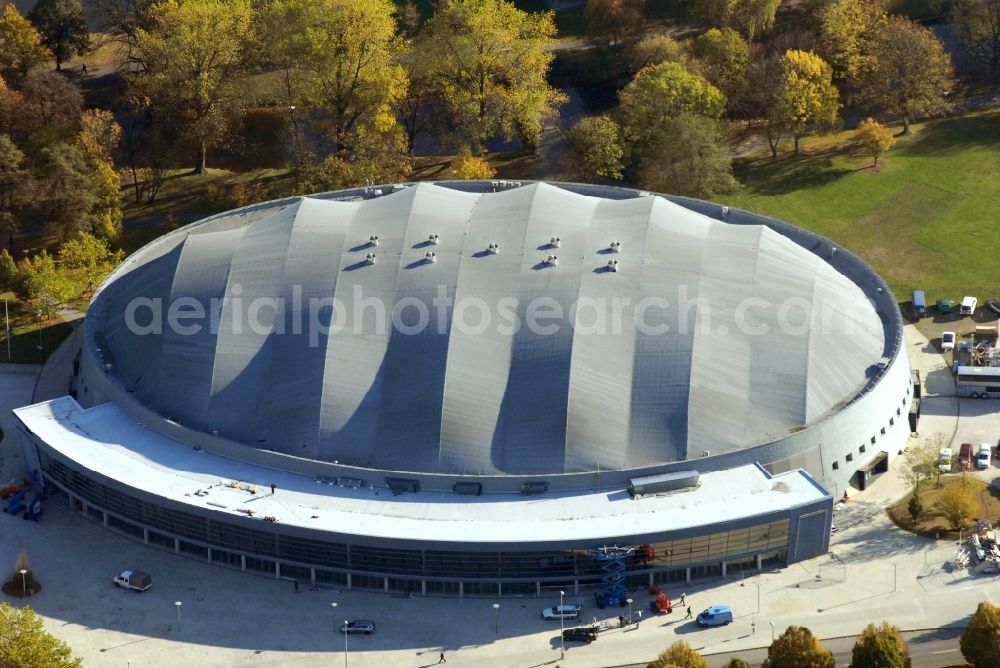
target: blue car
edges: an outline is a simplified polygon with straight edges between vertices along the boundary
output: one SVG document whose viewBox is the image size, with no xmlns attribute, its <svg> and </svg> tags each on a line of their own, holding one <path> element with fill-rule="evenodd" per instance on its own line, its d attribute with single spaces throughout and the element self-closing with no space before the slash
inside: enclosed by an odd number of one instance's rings
<svg viewBox="0 0 1000 668">
<path fill-rule="evenodd" d="M 727 625 L 733 621 L 733 613 L 731 607 L 726 605 L 714 606 L 708 608 L 698 615 L 697 620 L 698 625 L 704 627 L 709 627 Z"/>
</svg>

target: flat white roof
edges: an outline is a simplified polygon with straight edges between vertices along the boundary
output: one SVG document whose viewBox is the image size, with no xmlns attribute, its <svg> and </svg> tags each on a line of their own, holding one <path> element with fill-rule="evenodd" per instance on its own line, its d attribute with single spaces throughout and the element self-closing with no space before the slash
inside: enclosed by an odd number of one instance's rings
<svg viewBox="0 0 1000 668">
<path fill-rule="evenodd" d="M 317 530 L 383 539 L 461 543 L 537 543 L 573 541 L 600 544 L 611 538 L 655 534 L 790 509 L 827 496 L 805 471 L 798 470 L 770 477 L 755 465 L 702 474 L 699 488 L 666 495 L 631 499 L 624 490 L 552 493 L 528 497 L 506 493 L 486 493 L 479 497 L 440 492 L 394 495 L 385 487 L 346 488 L 308 475 L 278 471 L 199 450 L 150 429 L 129 417 L 112 403 L 83 410 L 72 397 L 61 398 L 13 410 L 22 423 L 51 448 L 88 469 L 148 493 L 222 515 L 272 517 L 279 523 Z M 256 485 L 256 495 L 244 489 L 247 484 Z M 278 488 L 274 496 L 269 493 L 272 482 Z M 234 480 L 245 484 L 230 488 Z"/>
</svg>

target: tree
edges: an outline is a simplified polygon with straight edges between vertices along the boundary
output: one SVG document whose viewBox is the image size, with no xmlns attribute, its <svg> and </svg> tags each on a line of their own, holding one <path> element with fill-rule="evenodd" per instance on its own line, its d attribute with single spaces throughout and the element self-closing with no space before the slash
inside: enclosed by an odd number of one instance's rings
<svg viewBox="0 0 1000 668">
<path fill-rule="evenodd" d="M 569 131 L 568 138 L 579 156 L 578 169 L 582 179 L 590 181 L 601 177 L 621 179 L 625 165 L 626 153 L 624 148 L 621 128 L 614 119 L 606 115 L 584 117 Z"/>
<path fill-rule="evenodd" d="M 16 668 L 31 668 L 37 666 L 45 666 L 49 668 L 76 668 L 82 665 L 81 659 L 73 657 L 71 648 L 63 642 L 45 631 L 43 622 L 29 606 L 19 609 L 5 603 L 0 603 L 0 665 Z"/>
<path fill-rule="evenodd" d="M 589 36 L 606 45 L 616 45 L 632 39 L 641 30 L 644 11 L 644 0 L 587 0 L 583 15 L 586 25 L 586 31 Z"/>
<path fill-rule="evenodd" d="M 80 145 L 89 155 L 110 160 L 113 156 L 121 140 L 122 130 L 111 111 L 100 109 L 89 109 L 84 111 L 80 118 L 80 132 L 78 136 L 78 141 Z"/>
<path fill-rule="evenodd" d="M 953 26 L 953 33 L 971 58 L 986 67 L 990 82 L 995 86 L 1000 80 L 1000 0 L 957 0 L 952 10 L 951 18 Z"/>
<path fill-rule="evenodd" d="M 688 57 L 685 47 L 671 36 L 664 34 L 651 34 L 644 37 L 632 45 L 627 54 L 630 70 L 637 72 L 646 67 L 668 61 L 677 62 L 687 66 Z"/>
<path fill-rule="evenodd" d="M 891 129 L 885 127 L 870 117 L 858 125 L 856 136 L 861 145 L 874 159 L 873 166 L 877 166 L 878 158 L 893 146 L 895 140 Z"/>
<path fill-rule="evenodd" d="M 719 194 L 727 193 L 736 189 L 737 184 L 731 173 L 731 158 L 717 120 L 686 113 L 679 116 L 642 151 L 639 168 L 639 182 L 646 188 L 654 191 L 710 199 Z"/>
<path fill-rule="evenodd" d="M 425 26 L 425 38 L 419 51 L 433 66 L 432 74 L 436 89 L 458 133 L 472 141 L 479 150 L 485 150 L 488 141 L 500 134 L 508 139 L 518 137 L 529 147 L 535 147 L 541 138 L 543 117 L 555 117 L 565 96 L 548 84 L 546 75 L 554 56 L 544 47 L 556 34 L 553 12 L 529 14 L 503 0 L 444 0 Z"/>
<path fill-rule="evenodd" d="M 784 135 L 786 128 L 779 112 L 780 86 L 784 76 L 783 58 L 774 53 L 764 53 L 762 49 L 758 48 L 753 51 L 747 72 L 747 82 L 741 108 L 744 112 L 750 116 L 753 124 L 762 128 L 773 158 L 777 157 L 779 144 Z"/>
<path fill-rule="evenodd" d="M 80 288 L 85 295 L 92 294 L 96 287 L 124 260 L 124 252 L 120 250 L 112 251 L 106 241 L 88 233 L 84 232 L 62 244 L 58 254 L 58 265 Z"/>
<path fill-rule="evenodd" d="M 960 647 L 963 657 L 975 668 L 991 668 L 1000 665 L 1000 608 L 985 601 L 979 603 L 976 611 L 960 639 Z"/>
<path fill-rule="evenodd" d="M 153 30 L 156 20 L 154 9 L 160 0 L 89 0 L 89 4 L 93 7 L 92 12 L 99 20 L 105 40 L 123 47 L 120 51 L 123 55 L 125 62 L 131 64 L 136 70 L 145 71 L 147 67 L 138 50 L 138 38 L 141 31 L 149 32 Z"/>
<path fill-rule="evenodd" d="M 683 641 L 678 641 L 659 654 L 656 660 L 646 666 L 649 668 L 667 668 L 674 665 L 678 668 L 708 668 L 708 664 L 706 660 L 699 655 L 690 645 Z"/>
<path fill-rule="evenodd" d="M 672 119 L 682 113 L 691 113 L 717 119 L 725 109 L 725 95 L 701 77 L 688 71 L 680 63 L 664 62 L 642 69 L 620 94 L 620 112 L 628 141 L 641 141 L 666 128 Z"/>
<path fill-rule="evenodd" d="M 452 162 L 452 170 L 456 173 L 456 178 L 464 180 L 487 180 L 492 178 L 496 175 L 496 171 L 484 158 L 477 156 L 472 156 L 468 148 L 463 148 Z"/>
<path fill-rule="evenodd" d="M 135 90 L 149 98 L 160 114 L 169 117 L 183 128 L 196 150 L 195 173 L 202 174 L 206 170 L 207 149 L 220 139 L 226 127 L 226 111 L 234 104 L 239 93 L 236 85 L 244 73 L 245 52 L 251 33 L 251 12 L 249 0 L 166 0 L 154 8 L 156 22 L 150 30 L 138 29 L 136 46 L 141 58 L 147 65 L 149 71 L 132 74 L 131 83 Z"/>
<path fill-rule="evenodd" d="M 810 132 L 831 127 L 836 123 L 839 106 L 839 93 L 832 82 L 832 70 L 828 64 L 812 52 L 788 50 L 782 58 L 782 77 L 775 111 L 781 124 L 788 128 L 794 139 L 794 154 L 799 154 L 801 136 Z"/>
<path fill-rule="evenodd" d="M 725 668 L 751 668 L 750 664 L 746 661 L 738 657 L 731 657 L 729 662 L 726 664 Z"/>
<path fill-rule="evenodd" d="M 80 292 L 79 288 L 67 274 L 59 270 L 55 264 L 54 258 L 45 251 L 32 258 L 25 258 L 18 264 L 18 279 L 15 288 L 15 293 L 20 300 L 26 303 L 34 310 L 46 317 L 50 317 L 55 314 L 58 308 Z"/>
<path fill-rule="evenodd" d="M 0 229 L 8 234 L 8 248 L 14 253 L 14 236 L 20 230 L 19 208 L 26 196 L 30 181 L 30 172 L 23 168 L 25 156 L 7 135 L 0 134 Z"/>
<path fill-rule="evenodd" d="M 56 61 L 56 70 L 61 70 L 62 63 L 76 55 L 82 55 L 87 52 L 90 46 L 90 37 L 81 0 L 39 0 L 28 16 L 39 32 L 43 43 L 52 53 Z"/>
<path fill-rule="evenodd" d="M 833 66 L 834 76 L 840 80 L 853 83 L 872 66 L 872 58 L 869 43 L 886 18 L 885 10 L 881 3 L 868 0 L 835 0 L 819 8 L 819 49 L 822 57 Z"/>
<path fill-rule="evenodd" d="M 915 489 L 910 496 L 907 505 L 908 512 L 912 520 L 915 524 L 923 511 L 923 505 Z"/>
<path fill-rule="evenodd" d="M 0 18 L 0 76 L 12 84 L 16 84 L 35 66 L 45 62 L 52 55 L 42 42 L 41 37 L 33 25 L 19 13 L 13 3 L 6 3 Z"/>
<path fill-rule="evenodd" d="M 736 31 L 729 28 L 718 29 L 712 28 L 695 39 L 693 47 L 694 53 L 701 63 L 705 77 L 725 94 L 730 104 L 740 98 L 745 87 L 750 53 L 749 44 Z"/>
<path fill-rule="evenodd" d="M 21 97 L 17 109 L 19 117 L 17 121 L 19 131 L 24 134 L 24 142 L 28 146 L 27 151 L 33 157 L 41 148 L 60 142 L 72 143 L 78 131 L 82 104 L 82 97 L 78 88 L 64 76 L 53 71 L 36 69 L 27 75 L 21 82 Z"/>
<path fill-rule="evenodd" d="M 979 512 L 980 505 L 970 484 L 963 480 L 957 483 L 949 485 L 942 491 L 937 500 L 938 506 L 954 530 L 958 529 Z"/>
<path fill-rule="evenodd" d="M 870 623 L 864 630 L 852 648 L 852 660 L 849 668 L 910 668 L 911 660 L 908 650 L 898 627 L 882 622 L 878 627 Z"/>
<path fill-rule="evenodd" d="M 373 152 L 379 148 L 377 143 L 361 146 L 364 137 L 401 133 L 395 111 L 408 90 L 406 72 L 397 62 L 404 53 L 404 44 L 396 35 L 397 27 L 393 18 L 394 4 L 388 0 L 279 0 L 268 5 L 262 16 L 263 27 L 258 40 L 270 61 L 277 63 L 281 69 L 283 101 L 293 113 L 296 107 L 310 110 L 332 145 L 332 154 L 338 158 L 351 159 L 366 151 Z M 297 122 L 294 114 L 291 118 L 297 142 Z"/>
<path fill-rule="evenodd" d="M 16 284 L 18 276 L 18 272 L 16 264 L 8 250 L 5 248 L 0 251 L 0 290 L 12 290 Z"/>
<path fill-rule="evenodd" d="M 951 107 L 948 97 L 954 85 L 951 61 L 942 44 L 931 31 L 904 17 L 891 16 L 881 24 L 870 45 L 871 67 L 863 74 L 861 83 L 862 95 L 870 105 L 899 117 L 903 124 L 903 135 L 909 134 L 909 124 L 913 118 L 943 113 Z"/>
<path fill-rule="evenodd" d="M 689 7 L 689 14 L 694 18 L 709 26 L 735 28 L 749 40 L 760 34 L 766 32 L 774 25 L 775 15 L 782 0 L 692 0 Z"/>
<path fill-rule="evenodd" d="M 922 481 L 932 476 L 937 469 L 939 449 L 935 435 L 925 439 L 923 443 L 910 445 L 904 454 L 905 465 L 901 472 L 903 479 L 910 484 L 914 494 L 918 493 L 918 489 Z M 939 437 L 943 439 L 944 435 L 940 433 Z"/>
<path fill-rule="evenodd" d="M 39 214 L 49 228 L 64 239 L 69 239 L 80 231 L 94 229 L 92 214 L 98 199 L 93 186 L 91 168 L 83 151 L 73 145 L 58 143 L 41 150 L 41 161 L 39 167 L 40 193 L 43 199 L 39 204 Z"/>
<path fill-rule="evenodd" d="M 830 652 L 824 649 L 819 641 L 807 627 L 790 626 L 768 647 L 768 655 L 760 668 L 833 668 L 835 664 L 833 656 Z"/>
</svg>

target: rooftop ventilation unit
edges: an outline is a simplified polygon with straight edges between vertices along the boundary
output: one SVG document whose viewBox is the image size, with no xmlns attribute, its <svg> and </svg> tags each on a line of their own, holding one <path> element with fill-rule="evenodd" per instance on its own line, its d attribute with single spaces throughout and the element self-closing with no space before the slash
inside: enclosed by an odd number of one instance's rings
<svg viewBox="0 0 1000 668">
<path fill-rule="evenodd" d="M 425 252 L 424 260 L 429 263 L 433 263 L 436 262 L 436 253 L 432 252 L 427 252 L 426 254 Z"/>
<path fill-rule="evenodd" d="M 428 238 L 428 243 L 432 245 L 437 245 L 439 242 L 439 236 L 436 234 L 430 234 Z"/>
<path fill-rule="evenodd" d="M 549 246 L 553 248 L 559 248 L 561 245 L 561 239 L 558 237 L 551 237 L 549 242 Z"/>
<path fill-rule="evenodd" d="M 609 252 L 616 253 L 620 252 L 620 242 L 616 241 L 611 241 L 609 244 Z"/>
<path fill-rule="evenodd" d="M 454 493 L 462 495 L 469 495 L 480 496 L 482 493 L 482 484 L 476 482 L 458 481 L 454 483 L 453 488 Z"/>
<path fill-rule="evenodd" d="M 386 486 L 396 495 L 406 493 L 416 493 L 420 491 L 420 485 L 419 481 L 415 479 L 411 479 L 390 477 L 385 477 Z"/>
<path fill-rule="evenodd" d="M 373 246 L 379 246 L 380 242 L 379 236 L 375 235 L 371 235 L 369 238 L 369 244 Z"/>
<path fill-rule="evenodd" d="M 487 247 L 487 252 L 491 254 L 498 254 L 499 252 L 499 245 L 495 243 L 490 243 Z"/>
<path fill-rule="evenodd" d="M 365 257 L 365 261 L 369 264 L 375 264 L 376 260 L 376 257 L 374 253 L 367 253 Z"/>
<path fill-rule="evenodd" d="M 521 495 L 533 495 L 542 494 L 548 491 L 549 483 L 545 481 L 528 481 L 521 484 Z"/>
<path fill-rule="evenodd" d="M 558 257 L 554 255 L 549 255 L 544 259 L 544 264 L 548 266 L 558 266 Z"/>
<path fill-rule="evenodd" d="M 618 261 L 612 259 L 607 262 L 607 271 L 612 272 L 618 272 Z"/>
</svg>

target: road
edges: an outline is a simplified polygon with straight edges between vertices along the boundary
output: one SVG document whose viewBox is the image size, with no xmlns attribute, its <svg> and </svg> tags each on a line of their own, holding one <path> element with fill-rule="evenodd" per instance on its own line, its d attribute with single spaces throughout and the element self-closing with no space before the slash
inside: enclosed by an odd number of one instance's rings
<svg viewBox="0 0 1000 668">
<path fill-rule="evenodd" d="M 912 668 L 931 668 L 962 664 L 964 660 L 959 649 L 959 637 L 963 629 L 957 628 L 947 628 L 904 633 L 903 637 L 909 649 L 912 660 Z M 760 665 L 767 655 L 767 647 L 759 649 L 709 655 L 704 656 L 711 668 L 723 668 L 732 656 L 738 656 L 755 667 Z M 858 636 L 850 636 L 825 640 L 822 645 L 833 653 L 837 666 L 849 666 L 851 661 L 851 650 Z M 615 668 L 645 668 L 645 664 L 631 664 Z M 769 630 L 765 628 L 759 632 L 766 634 Z"/>
</svg>

